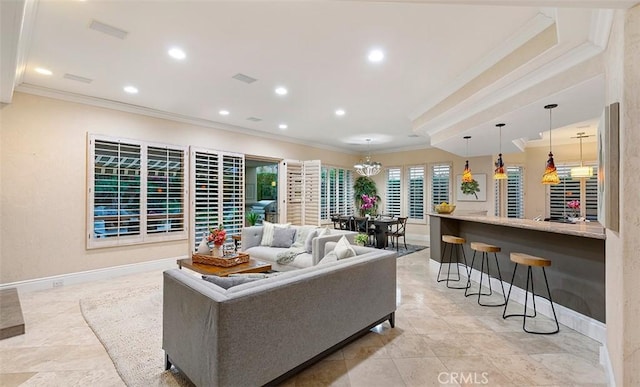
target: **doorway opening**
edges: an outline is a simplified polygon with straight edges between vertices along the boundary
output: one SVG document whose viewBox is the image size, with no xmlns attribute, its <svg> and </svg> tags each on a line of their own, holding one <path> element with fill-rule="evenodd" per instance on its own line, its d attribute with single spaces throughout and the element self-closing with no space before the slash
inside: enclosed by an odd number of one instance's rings
<svg viewBox="0 0 640 387">
<path fill-rule="evenodd" d="M 278 168 L 279 160 L 275 159 L 268 159 L 260 157 L 245 156 L 245 226 L 251 225 L 251 213 L 255 214 L 254 217 L 256 225 L 260 225 L 265 220 L 273 223 L 277 223 L 279 214 L 278 203 Z"/>
</svg>

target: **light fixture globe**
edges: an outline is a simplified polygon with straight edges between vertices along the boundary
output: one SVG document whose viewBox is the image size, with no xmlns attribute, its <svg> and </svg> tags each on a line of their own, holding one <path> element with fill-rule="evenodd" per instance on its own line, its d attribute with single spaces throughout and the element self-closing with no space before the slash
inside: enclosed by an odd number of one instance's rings
<svg viewBox="0 0 640 387">
<path fill-rule="evenodd" d="M 560 180 L 558 176 L 553 157 L 553 154 L 551 150 L 551 142 L 552 120 L 552 110 L 558 106 L 557 104 L 550 104 L 543 107 L 549 111 L 549 134 L 550 150 L 548 155 L 549 157 L 546 163 L 545 171 L 543 175 L 541 183 L 546 185 L 555 184 L 559 184 Z"/>
<path fill-rule="evenodd" d="M 589 166 L 584 166 L 583 164 L 582 143 L 582 139 L 590 136 L 586 135 L 585 136 L 585 132 L 579 132 L 575 138 L 578 138 L 580 142 L 580 166 L 571 168 L 570 173 L 572 178 L 576 179 L 585 178 L 589 178 L 593 176 L 593 168 Z"/>
<path fill-rule="evenodd" d="M 366 157 L 364 162 L 360 162 L 354 165 L 354 168 L 359 175 L 369 177 L 376 175 L 380 172 L 382 168 L 382 164 L 378 162 L 371 161 L 370 152 L 370 147 L 371 139 L 366 139 L 368 146 L 368 154 Z"/>
<path fill-rule="evenodd" d="M 507 179 L 507 174 L 505 173 L 505 169 L 504 164 L 502 159 L 501 146 L 501 134 L 502 128 L 506 125 L 504 123 L 500 123 L 495 125 L 500 129 L 499 140 L 499 152 L 498 157 L 495 163 L 494 178 L 494 179 L 499 180 Z"/>
<path fill-rule="evenodd" d="M 466 160 L 464 169 L 462 177 L 462 182 L 464 183 L 468 183 L 473 182 L 473 177 L 469 166 L 469 162 L 470 161 Z M 464 136 L 463 138 L 466 140 L 467 144 L 467 150 L 466 154 L 468 158 L 468 147 L 469 139 L 471 139 L 471 136 Z"/>
</svg>

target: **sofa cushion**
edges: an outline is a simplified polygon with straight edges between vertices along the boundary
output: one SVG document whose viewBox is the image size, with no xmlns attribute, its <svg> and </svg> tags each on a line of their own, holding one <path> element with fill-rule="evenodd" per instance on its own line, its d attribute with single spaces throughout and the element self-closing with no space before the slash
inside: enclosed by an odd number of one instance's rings
<svg viewBox="0 0 640 387">
<path fill-rule="evenodd" d="M 305 247 L 305 243 L 307 240 L 309 235 L 316 231 L 318 227 L 309 225 L 302 226 L 295 227 L 297 230 L 295 240 L 292 246 L 299 247 Z"/>
<path fill-rule="evenodd" d="M 271 246 L 273 239 L 274 230 L 276 227 L 287 228 L 290 226 L 290 223 L 284 224 L 275 224 L 267 221 L 263 221 L 263 230 L 262 239 L 260 244 L 263 246 Z"/>
<path fill-rule="evenodd" d="M 338 260 L 351 257 L 356 256 L 356 253 L 345 236 L 342 236 L 336 244 L 334 251 L 336 255 Z"/>
<path fill-rule="evenodd" d="M 225 289 L 228 289 L 234 286 L 249 282 L 256 281 L 262 278 L 240 277 L 221 277 L 214 275 L 203 275 L 202 278 L 204 280 L 215 284 L 216 285 Z"/>
<path fill-rule="evenodd" d="M 280 247 L 287 248 L 291 247 L 295 239 L 296 233 L 296 228 L 290 228 L 274 227 L 273 233 L 273 237 L 272 242 L 270 246 L 273 247 Z"/>
<path fill-rule="evenodd" d="M 304 249 L 309 253 L 313 252 L 312 251 L 313 238 L 314 238 L 319 235 L 318 234 L 319 230 L 315 229 L 309 232 L 304 242 Z"/>
<path fill-rule="evenodd" d="M 318 264 L 321 265 L 327 264 L 329 263 L 338 261 L 338 258 L 336 253 L 334 252 L 336 251 L 331 251 L 322 258 Z"/>
</svg>

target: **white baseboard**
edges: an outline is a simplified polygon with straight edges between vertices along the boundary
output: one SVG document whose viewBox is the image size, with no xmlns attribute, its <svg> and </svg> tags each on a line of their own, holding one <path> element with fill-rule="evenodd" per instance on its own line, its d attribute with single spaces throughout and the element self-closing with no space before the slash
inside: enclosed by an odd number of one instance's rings
<svg viewBox="0 0 640 387">
<path fill-rule="evenodd" d="M 553 304 L 555 309 L 558 322 L 576 331 L 601 343 L 606 343 L 606 324 L 584 315 L 554 302 Z M 510 301 L 513 300 L 523 305 L 525 301 L 525 291 L 515 285 L 511 291 Z M 538 302 L 536 305 L 537 312 L 552 319 L 553 315 L 550 303 L 546 302 Z M 499 279 L 492 278 L 491 288 L 502 295 L 502 290 Z M 480 279 L 480 272 L 476 269 L 471 269 L 471 280 L 479 283 Z M 509 274 L 503 273 L 503 283 L 505 292 L 509 292 L 509 288 L 510 284 L 506 281 L 504 276 Z M 439 269 L 440 263 L 430 259 L 436 270 Z M 465 265 L 461 265 L 460 273 L 465 277 L 467 276 L 466 270 L 462 269 Z M 528 308 L 532 308 L 531 297 L 529 297 L 529 303 Z M 484 282 L 486 283 L 486 273 Z"/>
<path fill-rule="evenodd" d="M 163 270 L 171 268 L 177 268 L 176 259 L 188 258 L 186 256 L 168 258 L 151 261 L 92 270 L 88 271 L 71 273 L 67 274 L 9 283 L 4 284 L 0 284 L 0 289 L 11 288 L 16 288 L 20 292 L 28 292 L 40 290 L 44 290 L 72 284 L 78 284 L 98 280 L 107 279 L 124 275 L 133 274 L 157 270 Z"/>
<path fill-rule="evenodd" d="M 608 381 L 608 386 L 612 387 L 616 386 L 615 380 L 615 376 L 613 370 L 610 357 L 609 358 L 609 353 L 608 348 L 605 342 L 600 348 L 600 354 L 599 352 L 600 358 L 599 357 L 600 363 L 605 369 Z"/>
</svg>

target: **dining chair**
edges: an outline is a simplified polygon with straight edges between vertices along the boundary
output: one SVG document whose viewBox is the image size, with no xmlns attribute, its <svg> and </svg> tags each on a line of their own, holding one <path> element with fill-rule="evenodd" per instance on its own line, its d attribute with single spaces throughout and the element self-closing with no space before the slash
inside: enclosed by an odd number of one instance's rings
<svg viewBox="0 0 640 387">
<path fill-rule="evenodd" d="M 404 248 L 407 249 L 405 231 L 406 233 L 406 226 L 408 217 L 398 217 L 398 221 L 396 224 L 396 229 L 389 233 L 388 232 L 388 237 L 391 237 L 392 245 L 396 247 L 397 251 L 399 248 L 399 238 L 402 237 L 403 239 Z"/>
</svg>

